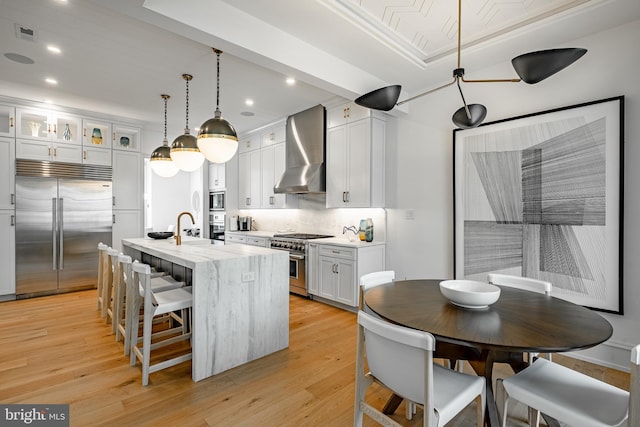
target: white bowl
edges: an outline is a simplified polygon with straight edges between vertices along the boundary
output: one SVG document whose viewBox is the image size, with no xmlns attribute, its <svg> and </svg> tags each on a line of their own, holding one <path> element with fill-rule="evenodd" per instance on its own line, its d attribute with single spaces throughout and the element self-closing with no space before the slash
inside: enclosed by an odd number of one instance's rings
<svg viewBox="0 0 640 427">
<path fill-rule="evenodd" d="M 485 308 L 497 301 L 500 295 L 500 288 L 494 285 L 482 282 L 467 280 L 447 280 L 440 282 L 440 290 L 443 295 L 450 300 L 453 304 L 468 308 Z"/>
</svg>

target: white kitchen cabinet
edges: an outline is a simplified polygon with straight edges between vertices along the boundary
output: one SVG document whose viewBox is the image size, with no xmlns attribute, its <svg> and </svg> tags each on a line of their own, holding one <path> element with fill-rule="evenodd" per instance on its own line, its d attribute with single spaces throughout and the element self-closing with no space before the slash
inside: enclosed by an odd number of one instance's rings
<svg viewBox="0 0 640 427">
<path fill-rule="evenodd" d="M 265 236 L 260 236 L 250 235 L 245 232 L 225 232 L 225 245 L 232 244 L 243 244 L 262 247 L 270 247 L 270 239 Z"/>
<path fill-rule="evenodd" d="M 113 136 L 111 130 L 111 124 L 106 121 L 85 118 L 83 121 L 83 134 L 82 143 L 85 148 L 90 147 L 108 149 L 112 147 Z"/>
<path fill-rule="evenodd" d="M 372 117 L 372 112 L 370 109 L 358 105 L 353 102 L 350 102 L 339 106 L 332 108 L 327 111 L 327 128 L 338 126 L 362 119 Z"/>
<path fill-rule="evenodd" d="M 0 104 L 0 136 L 7 137 L 15 137 L 16 120 L 15 119 L 15 108 L 12 106 Z"/>
<path fill-rule="evenodd" d="M 84 146 L 82 150 L 82 160 L 84 164 L 100 165 L 107 166 L 112 166 L 112 153 L 110 149 L 99 148 L 89 147 Z"/>
<path fill-rule="evenodd" d="M 142 190 L 143 186 L 142 162 L 140 153 L 116 150 L 112 151 L 113 194 L 113 210 L 142 210 L 143 204 Z"/>
<path fill-rule="evenodd" d="M 67 144 L 81 145 L 82 139 L 82 118 L 61 112 L 53 112 L 44 110 L 16 108 L 16 137 L 21 138 L 55 142 Z"/>
<path fill-rule="evenodd" d="M 226 232 L 225 235 L 225 245 L 234 244 L 246 244 L 246 236 L 245 234 L 237 233 Z"/>
<path fill-rule="evenodd" d="M 115 150 L 120 150 L 138 152 L 140 151 L 140 129 L 138 128 L 116 123 L 112 123 L 112 148 Z"/>
<path fill-rule="evenodd" d="M 277 195 L 274 191 L 274 187 L 277 182 L 282 176 L 285 170 L 286 155 L 286 151 L 285 142 L 266 146 L 261 149 L 261 167 L 262 177 L 261 208 L 284 208 L 286 205 L 286 194 L 278 193 Z"/>
<path fill-rule="evenodd" d="M 0 242 L 0 271 L 2 271 L 2 280 L 0 280 L 0 300 L 2 296 L 15 294 L 15 214 L 14 210 L 0 210 L 0 231 L 2 234 L 2 239 Z"/>
<path fill-rule="evenodd" d="M 345 304 L 349 306 L 355 306 L 354 283 L 356 280 L 354 265 L 354 261 L 320 256 L 319 259 L 319 296 L 331 300 Z"/>
<path fill-rule="evenodd" d="M 22 139 L 16 139 L 16 158 L 73 163 L 82 163 L 83 154 L 81 145 L 43 141 Z"/>
<path fill-rule="evenodd" d="M 5 138 L 0 138 L 0 209 L 15 209 L 15 142 L 13 139 Z"/>
<path fill-rule="evenodd" d="M 239 185 L 238 192 L 238 205 L 240 209 L 247 208 L 260 208 L 261 199 L 260 195 L 261 191 L 261 150 L 253 150 L 251 151 L 239 154 L 238 173 L 238 181 Z"/>
<path fill-rule="evenodd" d="M 350 207 L 348 208 L 384 207 L 384 178 L 385 174 L 384 159 L 385 133 L 385 122 L 377 118 L 365 118 L 329 128 L 327 134 L 327 141 L 326 204 L 328 208 Z"/>
<path fill-rule="evenodd" d="M 254 236 L 246 236 L 246 239 L 245 244 L 255 246 L 266 247 L 270 247 L 270 239 L 266 237 Z"/>
<path fill-rule="evenodd" d="M 351 307 L 357 307 L 359 302 L 358 281 L 361 276 L 372 272 L 385 270 L 385 248 L 384 244 L 357 246 L 343 246 L 327 244 L 317 244 L 317 252 L 311 251 L 308 255 L 311 267 L 308 273 L 309 283 L 308 289 L 309 293 Z M 317 266 L 317 271 L 314 271 L 314 266 Z M 312 282 L 317 279 L 317 284 Z"/>
<path fill-rule="evenodd" d="M 209 162 L 208 168 L 209 174 L 208 178 L 209 186 L 209 191 L 218 191 L 226 189 L 226 175 L 225 177 L 226 168 L 224 163 L 215 163 Z"/>
<path fill-rule="evenodd" d="M 251 151 L 259 149 L 261 146 L 261 136 L 258 132 L 253 132 L 239 138 L 238 149 L 238 153 L 241 154 Z"/>
<path fill-rule="evenodd" d="M 125 238 L 130 238 L 143 237 L 143 233 L 142 210 L 113 210 L 112 239 L 112 248 L 122 251 L 121 239 Z"/>
<path fill-rule="evenodd" d="M 281 121 L 267 128 L 262 130 L 261 135 L 261 149 L 272 145 L 281 143 L 285 142 L 286 137 L 285 133 L 286 121 Z"/>
</svg>

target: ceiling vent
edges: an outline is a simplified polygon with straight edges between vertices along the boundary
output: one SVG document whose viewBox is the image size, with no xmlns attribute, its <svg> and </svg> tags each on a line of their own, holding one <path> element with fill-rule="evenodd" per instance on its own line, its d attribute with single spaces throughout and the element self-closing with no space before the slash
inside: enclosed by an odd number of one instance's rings
<svg viewBox="0 0 640 427">
<path fill-rule="evenodd" d="M 16 38 L 20 39 L 33 42 L 36 38 L 36 34 L 35 30 L 19 24 L 15 24 Z"/>
</svg>

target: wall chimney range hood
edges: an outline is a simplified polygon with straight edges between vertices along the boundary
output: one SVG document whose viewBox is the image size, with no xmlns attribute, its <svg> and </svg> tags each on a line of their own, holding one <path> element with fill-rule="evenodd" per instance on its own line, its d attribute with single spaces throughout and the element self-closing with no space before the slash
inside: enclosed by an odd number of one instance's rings
<svg viewBox="0 0 640 427">
<path fill-rule="evenodd" d="M 325 153 L 326 137 L 326 110 L 324 106 L 318 105 L 288 117 L 286 124 L 286 157 L 285 172 L 274 187 L 274 193 L 325 193 L 326 187 Z"/>
</svg>

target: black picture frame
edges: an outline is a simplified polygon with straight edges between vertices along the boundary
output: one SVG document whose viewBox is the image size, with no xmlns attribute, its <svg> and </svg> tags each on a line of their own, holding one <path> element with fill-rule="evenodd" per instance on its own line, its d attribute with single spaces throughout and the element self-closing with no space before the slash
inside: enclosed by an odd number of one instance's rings
<svg viewBox="0 0 640 427">
<path fill-rule="evenodd" d="M 624 95 L 487 123 L 472 129 L 453 130 L 454 215 L 454 274 L 456 278 L 485 281 L 487 274 L 492 272 L 529 277 L 550 281 L 553 286 L 552 295 L 602 312 L 624 314 L 623 278 Z"/>
</svg>

